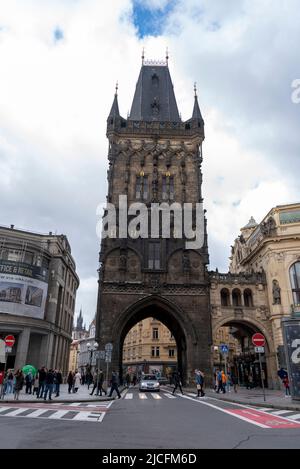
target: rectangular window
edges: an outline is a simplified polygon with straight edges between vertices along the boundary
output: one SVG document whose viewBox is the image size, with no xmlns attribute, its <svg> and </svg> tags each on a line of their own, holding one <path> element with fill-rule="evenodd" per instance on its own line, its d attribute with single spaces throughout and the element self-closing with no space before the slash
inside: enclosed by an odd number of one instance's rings
<svg viewBox="0 0 300 469">
<path fill-rule="evenodd" d="M 147 200 L 148 198 L 148 176 L 137 176 L 136 181 L 136 198 L 139 199 Z"/>
<path fill-rule="evenodd" d="M 159 335 L 158 328 L 153 328 L 152 331 L 152 338 L 155 340 L 159 338 Z"/>
<path fill-rule="evenodd" d="M 155 357 L 155 347 L 151 347 L 151 356 L 152 358 Z"/>
<path fill-rule="evenodd" d="M 162 181 L 162 199 L 165 200 L 168 198 L 167 189 L 167 177 L 165 176 L 163 176 Z"/>
<path fill-rule="evenodd" d="M 156 357 L 159 357 L 160 355 L 160 348 L 158 347 L 156 347 L 156 351 L 155 351 L 156 353 Z"/>
<path fill-rule="evenodd" d="M 160 242 L 149 242 L 148 247 L 148 268 L 156 270 L 156 269 L 160 269 L 160 263 L 161 265 L 160 258 Z"/>
<path fill-rule="evenodd" d="M 169 349 L 169 358 L 173 358 L 175 355 L 175 350 L 173 349 Z"/>
<path fill-rule="evenodd" d="M 10 250 L 8 254 L 8 259 L 9 261 L 20 262 L 21 260 L 21 252 L 16 250 Z"/>
<path fill-rule="evenodd" d="M 158 347 L 151 347 L 151 357 L 154 358 L 159 358 L 160 356 L 160 348 Z"/>
</svg>

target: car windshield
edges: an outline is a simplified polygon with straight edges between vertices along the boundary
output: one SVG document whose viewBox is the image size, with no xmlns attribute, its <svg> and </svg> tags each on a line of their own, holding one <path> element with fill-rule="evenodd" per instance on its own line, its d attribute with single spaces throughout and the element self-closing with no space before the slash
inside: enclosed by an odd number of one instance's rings
<svg viewBox="0 0 300 469">
<path fill-rule="evenodd" d="M 156 380 L 154 381 L 158 380 L 157 379 L 155 375 L 145 375 L 143 378 L 144 381 Z"/>
</svg>

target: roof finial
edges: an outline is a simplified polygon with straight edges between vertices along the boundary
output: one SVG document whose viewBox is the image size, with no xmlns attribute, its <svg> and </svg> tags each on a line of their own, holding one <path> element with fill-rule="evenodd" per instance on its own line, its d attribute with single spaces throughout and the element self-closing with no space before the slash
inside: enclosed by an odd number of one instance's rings
<svg viewBox="0 0 300 469">
<path fill-rule="evenodd" d="M 141 55 L 142 61 L 142 65 L 144 65 L 145 51 L 144 46 L 142 49 L 142 57 Z"/>
<path fill-rule="evenodd" d="M 118 96 L 118 81 L 116 82 L 115 91 L 115 96 Z"/>
<path fill-rule="evenodd" d="M 168 46 L 166 49 L 166 63 L 168 66 L 168 61 L 169 57 Z"/>
<path fill-rule="evenodd" d="M 198 83 L 194 82 L 194 91 L 195 95 L 194 95 L 196 99 L 197 95 L 197 84 Z"/>
</svg>

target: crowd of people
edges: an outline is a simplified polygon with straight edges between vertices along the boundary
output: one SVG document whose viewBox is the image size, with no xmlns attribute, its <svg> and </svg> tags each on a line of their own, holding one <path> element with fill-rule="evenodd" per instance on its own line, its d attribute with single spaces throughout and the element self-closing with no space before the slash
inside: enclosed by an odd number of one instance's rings
<svg viewBox="0 0 300 469">
<path fill-rule="evenodd" d="M 6 395 L 13 394 L 15 400 L 19 400 L 19 394 L 25 386 L 25 394 L 29 394 L 36 395 L 36 398 L 47 400 L 47 398 L 52 401 L 52 395 L 55 391 L 55 396 L 59 398 L 60 392 L 60 386 L 62 383 L 62 372 L 58 369 L 47 369 L 43 367 L 35 373 L 31 371 L 24 373 L 20 368 L 15 372 L 10 369 L 5 372 L 7 373 L 0 373 L 1 397 L 2 398 Z"/>
</svg>

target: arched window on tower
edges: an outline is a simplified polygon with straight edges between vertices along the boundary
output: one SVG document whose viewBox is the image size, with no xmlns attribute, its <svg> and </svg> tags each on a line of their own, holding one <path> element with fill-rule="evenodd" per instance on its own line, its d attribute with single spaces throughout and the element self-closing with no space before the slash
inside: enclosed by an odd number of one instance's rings
<svg viewBox="0 0 300 469">
<path fill-rule="evenodd" d="M 247 307 L 253 307 L 253 300 L 252 291 L 250 289 L 246 289 L 244 292 L 244 305 Z"/>
<path fill-rule="evenodd" d="M 224 288 L 223 288 L 220 293 L 221 293 L 221 305 L 227 307 L 225 306 L 230 306 L 230 294 L 228 289 Z"/>
<path fill-rule="evenodd" d="M 291 266 L 290 271 L 290 278 L 292 289 L 293 299 L 294 305 L 300 306 L 300 262 L 297 262 Z"/>
<path fill-rule="evenodd" d="M 232 302 L 233 306 L 241 306 L 242 304 L 241 297 L 241 293 L 239 289 L 234 289 L 232 292 Z"/>
</svg>

